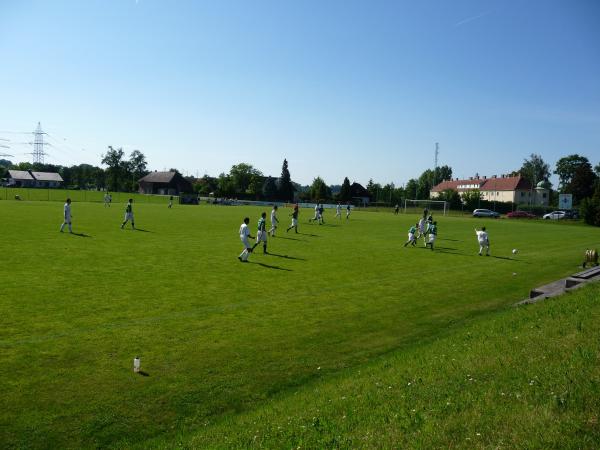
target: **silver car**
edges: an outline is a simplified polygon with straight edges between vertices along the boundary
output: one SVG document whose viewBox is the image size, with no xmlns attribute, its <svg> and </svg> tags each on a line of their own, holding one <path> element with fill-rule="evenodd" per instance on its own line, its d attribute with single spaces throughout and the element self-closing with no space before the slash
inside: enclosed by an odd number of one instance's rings
<svg viewBox="0 0 600 450">
<path fill-rule="evenodd" d="M 472 212 L 473 217 L 487 217 L 496 218 L 500 217 L 500 214 L 496 212 L 492 211 L 488 209 L 476 209 Z"/>
</svg>

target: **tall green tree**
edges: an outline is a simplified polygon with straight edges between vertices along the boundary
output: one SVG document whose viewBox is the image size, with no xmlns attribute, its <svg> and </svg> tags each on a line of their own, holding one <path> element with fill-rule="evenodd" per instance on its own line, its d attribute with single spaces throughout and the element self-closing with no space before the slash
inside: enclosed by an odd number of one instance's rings
<svg viewBox="0 0 600 450">
<path fill-rule="evenodd" d="M 345 177 L 341 186 L 341 189 L 338 195 L 338 199 L 343 202 L 347 202 L 347 201 L 351 200 L 351 186 L 348 177 Z"/>
<path fill-rule="evenodd" d="M 453 172 L 451 167 L 447 165 L 442 165 L 444 166 L 437 167 L 434 172 L 435 178 L 434 176 L 434 181 L 433 186 L 434 186 L 442 182 L 442 181 L 451 180 Z"/>
<path fill-rule="evenodd" d="M 406 183 L 405 190 L 405 194 L 407 199 L 424 199 L 419 197 L 418 192 L 419 184 L 417 180 L 415 179 L 411 179 Z"/>
<path fill-rule="evenodd" d="M 557 161 L 554 173 L 559 176 L 559 190 L 564 193 L 569 193 L 569 186 L 578 168 L 583 165 L 587 165 L 591 166 L 588 159 L 585 157 L 577 154 L 574 154 L 561 158 Z"/>
<path fill-rule="evenodd" d="M 134 150 L 130 155 L 129 162 L 128 166 L 132 176 L 132 183 L 131 190 L 135 192 L 138 188 L 138 180 L 147 174 L 147 161 L 145 156 L 142 152 L 138 150 Z"/>
<path fill-rule="evenodd" d="M 251 165 L 246 163 L 241 163 L 232 166 L 229 174 L 233 183 L 235 187 L 235 192 L 242 194 L 247 192 L 249 188 L 251 182 L 254 176 L 262 176 L 262 173 Z"/>
<path fill-rule="evenodd" d="M 291 176 L 288 168 L 288 164 L 287 159 L 284 159 L 282 167 L 281 175 L 278 181 L 278 195 L 280 200 L 289 202 L 293 201 L 294 197 L 294 192 L 295 190 L 291 180 Z"/>
<path fill-rule="evenodd" d="M 594 192 L 594 188 L 597 178 L 590 163 L 580 165 L 576 170 L 568 187 L 569 193 L 573 194 L 573 201 L 577 204 L 585 198 L 591 197 Z"/>
<path fill-rule="evenodd" d="M 520 170 L 518 171 L 522 177 L 528 180 L 532 185 L 541 181 L 546 180 L 551 176 L 550 167 L 543 159 L 541 155 L 532 153 L 529 157 L 529 159 L 525 159 Z"/>
<path fill-rule="evenodd" d="M 263 196 L 268 200 L 275 200 L 277 197 L 277 185 L 275 179 L 270 176 L 265 179 L 265 180 L 263 184 L 262 191 Z"/>
<path fill-rule="evenodd" d="M 325 182 L 321 177 L 317 176 L 313 181 L 310 191 L 310 196 L 313 201 L 323 201 L 331 198 L 331 193 L 330 189 Z"/>
<path fill-rule="evenodd" d="M 108 184 L 108 188 L 113 191 L 119 191 L 123 183 L 123 179 L 126 172 L 124 159 L 123 161 L 124 153 L 122 148 L 113 149 L 113 146 L 108 146 L 108 151 L 102 158 L 101 163 L 107 166 Z"/>
</svg>

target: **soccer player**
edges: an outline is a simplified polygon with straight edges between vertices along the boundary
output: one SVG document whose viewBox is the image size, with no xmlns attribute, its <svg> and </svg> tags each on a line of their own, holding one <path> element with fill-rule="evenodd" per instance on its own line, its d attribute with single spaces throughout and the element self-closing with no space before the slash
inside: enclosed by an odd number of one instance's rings
<svg viewBox="0 0 600 450">
<path fill-rule="evenodd" d="M 399 204 L 397 204 L 395 205 L 394 214 L 397 215 L 399 214 Z"/>
<path fill-rule="evenodd" d="M 433 251 L 436 238 L 437 234 L 437 222 L 433 221 L 435 222 L 429 224 L 427 228 L 426 234 L 430 237 L 429 238 L 428 242 L 426 242 L 425 247 L 430 246 L 431 250 Z"/>
<path fill-rule="evenodd" d="M 475 231 L 479 245 L 479 256 L 482 256 L 483 249 L 486 248 L 486 256 L 490 256 L 490 247 L 488 234 L 486 230 L 486 227 L 482 227 L 480 231 L 476 228 L 475 227 Z"/>
<path fill-rule="evenodd" d="M 296 233 L 298 233 L 298 214 L 299 216 L 298 204 L 295 204 L 294 207 L 293 211 L 291 215 L 292 219 L 292 222 L 290 226 L 286 230 L 288 233 L 290 229 L 294 228 Z"/>
<path fill-rule="evenodd" d="M 417 226 L 418 232 L 418 233 L 416 238 L 418 239 L 422 237 L 425 243 L 426 220 L 424 216 L 419 219 Z"/>
<path fill-rule="evenodd" d="M 313 218 L 309 218 L 309 222 L 316 221 L 319 219 L 319 205 L 320 204 L 316 203 L 314 209 L 314 216 Z"/>
<path fill-rule="evenodd" d="M 275 237 L 275 232 L 277 228 L 277 226 L 279 222 L 277 216 L 277 212 L 278 206 L 274 204 L 270 217 L 271 227 L 268 232 L 272 237 Z"/>
<path fill-rule="evenodd" d="M 336 208 L 336 213 L 335 218 L 339 218 L 341 221 L 341 204 L 342 203 L 338 202 Z"/>
<path fill-rule="evenodd" d="M 111 199 L 111 197 L 109 193 L 107 191 L 104 197 L 104 207 L 110 207 Z"/>
<path fill-rule="evenodd" d="M 405 248 L 409 243 L 413 246 L 415 246 L 417 241 L 415 235 L 418 226 L 418 222 L 413 226 L 411 226 L 408 232 L 408 240 L 404 245 Z"/>
<path fill-rule="evenodd" d="M 263 242 L 263 253 L 267 255 L 267 242 L 266 219 L 266 212 L 262 212 L 260 219 L 258 221 L 256 242 L 253 247 L 252 252 L 256 246 L 258 246 L 260 242 Z"/>
<path fill-rule="evenodd" d="M 249 217 L 245 217 L 240 227 L 239 231 L 239 235 L 241 240 L 244 245 L 244 249 L 238 257 L 241 262 L 248 262 L 248 256 L 252 251 L 252 247 L 249 242 L 247 238 L 254 238 L 250 234 L 250 230 L 248 226 L 250 220 Z"/>
<path fill-rule="evenodd" d="M 121 226 L 121 229 L 123 229 L 125 225 L 126 225 L 128 221 L 131 221 L 131 225 L 132 229 L 135 229 L 134 220 L 133 210 L 132 209 L 133 199 L 129 199 L 127 204 L 126 207 L 125 215 L 125 219 Z"/>
<path fill-rule="evenodd" d="M 350 216 L 351 210 L 351 206 L 349 202 L 348 203 L 346 209 L 346 218 L 348 221 Z"/>
<path fill-rule="evenodd" d="M 169 201 L 168 208 L 171 209 L 173 204 L 173 196 L 171 195 L 169 199 Z"/>
<path fill-rule="evenodd" d="M 60 228 L 60 232 L 62 233 L 65 226 L 66 225 L 68 225 L 69 231 L 71 233 L 72 233 L 71 212 L 71 199 L 67 197 L 66 202 L 64 205 L 64 209 L 63 222 Z"/>
<path fill-rule="evenodd" d="M 318 220 L 319 224 L 324 224 L 324 208 L 322 202 L 319 206 L 318 211 Z"/>
</svg>

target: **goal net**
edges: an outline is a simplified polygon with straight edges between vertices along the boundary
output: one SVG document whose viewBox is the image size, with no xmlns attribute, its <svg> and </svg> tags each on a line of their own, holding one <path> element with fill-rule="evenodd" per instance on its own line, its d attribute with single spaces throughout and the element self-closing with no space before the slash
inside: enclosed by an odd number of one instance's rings
<svg viewBox="0 0 600 450">
<path fill-rule="evenodd" d="M 416 213 L 421 216 L 426 208 L 432 214 L 436 213 L 446 215 L 448 208 L 448 202 L 444 201 L 436 200 L 416 200 L 406 199 L 404 203 L 404 213 Z"/>
</svg>

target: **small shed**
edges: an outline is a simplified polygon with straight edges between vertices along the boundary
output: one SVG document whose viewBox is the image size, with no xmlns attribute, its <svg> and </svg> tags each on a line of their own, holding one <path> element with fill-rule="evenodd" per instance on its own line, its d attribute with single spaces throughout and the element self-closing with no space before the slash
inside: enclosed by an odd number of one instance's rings
<svg viewBox="0 0 600 450">
<path fill-rule="evenodd" d="M 60 187 L 61 183 L 63 183 L 63 180 L 59 173 L 40 172 L 36 172 L 32 171 L 31 174 L 35 180 L 35 187 L 55 188 Z"/>
<path fill-rule="evenodd" d="M 35 186 L 35 181 L 32 175 L 27 171 L 12 170 L 8 170 L 8 174 L 7 181 L 8 186 L 21 187 L 31 187 Z"/>
<path fill-rule="evenodd" d="M 180 173 L 171 171 L 167 172 L 162 172 L 154 171 L 139 180 L 139 192 L 143 194 L 174 195 L 179 195 L 183 193 L 193 193 L 193 187 L 191 183 L 183 177 Z"/>
</svg>

